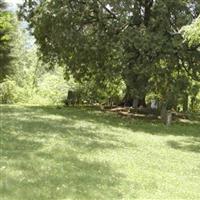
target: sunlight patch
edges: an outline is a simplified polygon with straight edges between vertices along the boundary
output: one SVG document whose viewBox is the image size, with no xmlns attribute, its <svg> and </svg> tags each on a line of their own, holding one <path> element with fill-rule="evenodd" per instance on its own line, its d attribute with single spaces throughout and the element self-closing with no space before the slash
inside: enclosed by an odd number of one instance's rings
<svg viewBox="0 0 200 200">
<path fill-rule="evenodd" d="M 61 120 L 65 120 L 66 118 L 62 116 L 58 115 L 43 115 L 41 116 L 42 115 L 38 116 L 39 118 L 44 119 L 50 119 Z"/>
</svg>

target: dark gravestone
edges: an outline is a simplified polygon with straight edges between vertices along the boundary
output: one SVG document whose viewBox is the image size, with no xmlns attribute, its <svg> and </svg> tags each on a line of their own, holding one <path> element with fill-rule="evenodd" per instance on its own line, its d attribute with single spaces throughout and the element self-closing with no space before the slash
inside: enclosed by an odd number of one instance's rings
<svg viewBox="0 0 200 200">
<path fill-rule="evenodd" d="M 67 100 L 65 104 L 68 105 L 73 105 L 74 106 L 77 102 L 77 93 L 74 91 L 70 90 L 69 89 L 68 94 Z"/>
</svg>

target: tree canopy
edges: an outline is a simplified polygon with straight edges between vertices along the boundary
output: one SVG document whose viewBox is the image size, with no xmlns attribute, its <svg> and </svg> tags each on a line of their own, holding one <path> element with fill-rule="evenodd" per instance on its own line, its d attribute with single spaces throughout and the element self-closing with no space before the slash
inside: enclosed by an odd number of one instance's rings
<svg viewBox="0 0 200 200">
<path fill-rule="evenodd" d="M 10 12 L 6 10 L 6 4 L 3 2 L 5 1 L 0 0 L 0 73 L 0 82 L 4 79 L 6 75 L 8 75 L 11 71 L 11 69 L 9 67 L 9 63 L 11 59 L 10 53 L 12 48 L 13 30 L 14 32 L 15 27 L 14 20 L 14 16 Z"/>
<path fill-rule="evenodd" d="M 189 77 L 199 82 L 200 64 L 200 52 L 197 45 L 188 45 L 180 30 L 185 26 L 191 24 L 193 20 L 199 16 L 200 10 L 200 0 L 136 0 L 132 1 L 118 0 L 91 0 L 87 1 L 83 0 L 75 1 L 70 0 L 60 1 L 51 0 L 47 1 L 26 0 L 21 8 L 20 15 L 27 20 L 41 52 L 44 60 L 65 65 L 66 71 L 72 73 L 77 80 L 91 79 L 93 77 L 100 83 L 120 77 L 124 80 L 127 90 L 126 99 L 130 99 L 135 98 L 144 99 L 147 92 L 153 90 L 158 93 L 163 95 L 165 99 L 176 91 L 175 85 L 180 85 L 178 81 L 183 77 L 189 81 Z M 163 90 L 161 85 L 166 85 Z"/>
</svg>

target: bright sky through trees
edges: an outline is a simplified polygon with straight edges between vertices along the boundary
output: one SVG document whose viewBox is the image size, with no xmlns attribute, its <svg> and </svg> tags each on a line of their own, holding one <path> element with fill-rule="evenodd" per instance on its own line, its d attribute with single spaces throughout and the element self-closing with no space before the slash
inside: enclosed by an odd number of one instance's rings
<svg viewBox="0 0 200 200">
<path fill-rule="evenodd" d="M 22 3 L 24 1 L 22 0 L 5 0 L 5 2 L 9 5 L 9 9 L 14 10 L 12 11 L 16 11 L 17 7 L 17 5 Z"/>
</svg>

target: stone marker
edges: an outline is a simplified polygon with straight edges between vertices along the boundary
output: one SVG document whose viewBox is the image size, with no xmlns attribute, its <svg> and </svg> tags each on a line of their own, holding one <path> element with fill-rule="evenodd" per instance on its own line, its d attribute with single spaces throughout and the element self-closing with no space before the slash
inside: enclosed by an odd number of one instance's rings
<svg viewBox="0 0 200 200">
<path fill-rule="evenodd" d="M 171 111 L 167 111 L 166 116 L 166 125 L 169 126 L 171 125 L 172 121 L 172 112 Z"/>
</svg>

